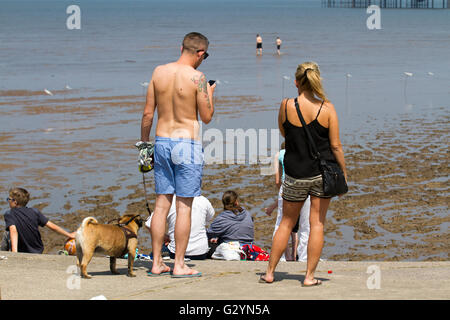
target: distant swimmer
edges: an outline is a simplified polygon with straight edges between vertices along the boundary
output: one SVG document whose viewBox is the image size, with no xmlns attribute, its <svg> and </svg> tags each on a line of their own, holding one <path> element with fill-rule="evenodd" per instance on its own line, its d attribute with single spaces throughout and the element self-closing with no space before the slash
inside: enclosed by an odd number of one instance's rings
<svg viewBox="0 0 450 320">
<path fill-rule="evenodd" d="M 256 55 L 262 55 L 262 37 L 258 34 L 257 33 L 256 40 Z"/>
<path fill-rule="evenodd" d="M 281 46 L 282 42 L 282 41 L 278 36 L 276 39 L 277 52 L 279 56 L 281 54 L 280 51 Z"/>
</svg>

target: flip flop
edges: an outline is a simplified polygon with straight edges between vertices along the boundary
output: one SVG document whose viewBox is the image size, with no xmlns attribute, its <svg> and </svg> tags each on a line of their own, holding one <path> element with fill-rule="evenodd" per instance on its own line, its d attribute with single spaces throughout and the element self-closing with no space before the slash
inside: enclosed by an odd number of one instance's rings
<svg viewBox="0 0 450 320">
<path fill-rule="evenodd" d="M 174 278 L 189 278 L 198 277 L 202 277 L 202 273 L 200 272 L 199 272 L 195 274 L 180 275 L 176 275 L 172 274 L 171 277 Z"/>
<path fill-rule="evenodd" d="M 158 277 L 168 275 L 172 274 L 171 273 L 171 271 L 166 271 L 168 272 L 162 272 L 158 274 L 150 272 L 148 272 L 148 276 L 153 277 Z"/>
<path fill-rule="evenodd" d="M 264 275 L 261 275 L 258 282 L 261 283 L 268 284 L 272 284 L 273 282 L 274 281 L 270 282 L 269 282 L 264 279 L 263 280 L 263 276 L 266 274 L 262 274 Z"/>
<path fill-rule="evenodd" d="M 315 283 L 308 285 L 302 284 L 302 287 L 312 287 L 317 286 L 322 284 L 322 281 L 321 281 L 317 279 L 315 279 L 316 281 Z"/>
</svg>

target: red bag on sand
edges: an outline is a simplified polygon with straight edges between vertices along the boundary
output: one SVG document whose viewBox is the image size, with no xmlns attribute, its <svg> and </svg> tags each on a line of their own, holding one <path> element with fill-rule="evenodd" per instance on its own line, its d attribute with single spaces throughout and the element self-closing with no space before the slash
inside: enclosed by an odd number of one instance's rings
<svg viewBox="0 0 450 320">
<path fill-rule="evenodd" d="M 268 261 L 269 259 L 269 253 L 265 251 L 259 247 L 255 245 L 250 245 L 246 244 L 241 247 L 241 250 L 245 253 L 241 253 L 241 260 L 260 261 Z"/>
</svg>

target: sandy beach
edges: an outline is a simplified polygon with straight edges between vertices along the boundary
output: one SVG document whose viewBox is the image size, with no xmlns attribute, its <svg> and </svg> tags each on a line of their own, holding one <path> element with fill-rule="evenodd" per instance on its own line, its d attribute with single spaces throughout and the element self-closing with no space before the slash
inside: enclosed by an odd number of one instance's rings
<svg viewBox="0 0 450 320">
<path fill-rule="evenodd" d="M 69 97 L 47 96 L 44 92 L 21 90 L 5 90 L 0 92 L 0 116 L 5 117 L 28 119 L 38 116 L 44 119 L 58 117 L 60 121 L 45 129 L 29 126 L 18 134 L 0 132 L 0 146 L 2 150 L 2 162 L 0 166 L 0 192 L 6 195 L 9 187 L 19 185 L 29 189 L 32 194 L 31 206 L 38 208 L 53 221 L 69 230 L 75 230 L 85 217 L 92 216 L 104 223 L 125 213 L 140 213 L 146 215 L 142 177 L 136 166 L 137 151 L 132 147 L 136 141 L 120 136 L 120 127 L 138 132 L 142 108 L 142 95 L 105 96 L 103 92 L 93 92 L 89 97 L 81 97 L 74 91 Z M 350 190 L 348 194 L 332 201 L 327 219 L 323 257 L 330 260 L 428 261 L 449 260 L 448 178 L 449 174 L 448 151 L 449 113 L 444 107 L 429 109 L 428 119 L 410 112 L 406 117 L 385 120 L 368 117 L 364 126 L 378 129 L 365 132 L 357 131 L 343 138 Z M 255 217 L 255 242 L 269 251 L 276 213 L 269 217 L 264 214 L 264 208 L 276 200 L 277 193 L 273 176 L 261 176 L 259 164 L 206 164 L 202 186 L 203 194 L 212 202 L 217 214 L 222 209 L 221 198 L 224 191 L 234 189 L 239 193 L 242 203 Z M 246 114 L 238 107 L 245 104 L 253 112 L 272 112 L 276 120 L 277 107 L 265 105 L 258 96 L 219 96 L 215 102 L 217 106 L 215 117 L 242 117 Z M 41 229 L 46 253 L 55 253 L 62 248 L 64 239 L 46 229 Z M 151 252 L 150 235 L 142 229 L 139 235 L 139 250 L 143 253 Z M 16 160 L 28 135 L 36 137 L 26 148 L 31 157 L 22 162 Z M 153 173 L 147 175 L 150 204 L 154 205 Z M 88 176 L 97 177 L 101 173 L 103 180 L 91 181 Z M 102 118 L 106 113 L 114 113 L 114 118 Z M 67 141 L 71 136 L 73 140 L 68 148 Z M 378 127 L 380 121 L 384 123 L 383 128 Z M 86 184 L 83 177 L 90 181 Z"/>
</svg>

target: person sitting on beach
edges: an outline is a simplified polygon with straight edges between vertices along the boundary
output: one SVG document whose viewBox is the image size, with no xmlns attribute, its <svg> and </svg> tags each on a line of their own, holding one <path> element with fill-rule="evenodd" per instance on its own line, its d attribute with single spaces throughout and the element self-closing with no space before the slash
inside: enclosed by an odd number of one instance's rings
<svg viewBox="0 0 450 320">
<path fill-rule="evenodd" d="M 322 282 L 314 276 L 322 252 L 324 241 L 324 226 L 331 197 L 324 194 L 322 177 L 318 161 L 311 154 L 308 143 L 308 139 L 299 117 L 300 112 L 321 155 L 327 158 L 336 160 L 343 172 L 347 181 L 347 176 L 344 155 L 339 135 L 339 124 L 337 114 L 333 104 L 328 100 L 324 92 L 320 75 L 319 66 L 313 62 L 304 62 L 297 67 L 295 84 L 299 95 L 293 99 L 285 99 L 281 102 L 278 117 L 279 130 L 286 142 L 286 152 L 284 160 L 285 176 L 282 186 L 283 210 L 283 216 L 279 227 L 273 239 L 269 263 L 265 273 L 260 278 L 260 282 L 267 283 L 273 283 L 275 269 L 283 252 L 286 248 L 290 233 L 308 196 L 311 196 L 310 223 L 310 234 L 308 242 L 307 270 L 302 286 L 319 286 Z"/>
<path fill-rule="evenodd" d="M 213 221 L 207 231 L 208 238 L 213 239 L 217 239 L 217 244 L 221 244 L 223 242 L 233 242 L 238 241 L 240 245 L 247 244 L 252 244 L 254 240 L 254 222 L 250 213 L 239 205 L 239 201 L 237 193 L 234 191 L 227 191 L 223 194 L 222 201 L 225 210 L 219 214 Z"/>
<path fill-rule="evenodd" d="M 307 249 L 309 234 L 310 197 L 308 196 L 303 207 L 302 207 L 299 218 L 291 233 L 292 246 L 290 251 L 288 246 L 279 261 L 307 261 Z M 276 158 L 279 160 L 275 162 L 275 184 L 279 190 L 278 199 L 272 205 L 265 209 L 266 214 L 270 216 L 275 208 L 278 208 L 277 218 L 273 234 L 274 236 L 281 222 L 283 215 L 282 183 L 285 176 L 284 167 L 285 141 L 281 145 L 281 150 L 277 153 Z"/>
<path fill-rule="evenodd" d="M 38 227 L 46 227 L 70 239 L 75 239 L 76 232 L 69 233 L 50 221 L 38 209 L 26 207 L 30 199 L 30 195 L 28 191 L 22 188 L 14 188 L 9 191 L 9 197 L 7 198 L 10 208 L 4 215 L 5 221 L 5 228 L 9 233 L 11 249 L 12 252 L 35 253 L 41 254 L 44 250 L 44 247 Z"/>
<path fill-rule="evenodd" d="M 193 199 L 191 215 L 191 227 L 189 240 L 186 251 L 185 258 L 193 260 L 201 260 L 206 259 L 209 250 L 208 241 L 206 230 L 206 225 L 213 219 L 215 212 L 209 200 L 203 196 L 198 196 Z M 175 238 L 176 210 L 176 196 L 174 196 L 172 202 L 167 218 L 168 226 L 168 233 L 167 235 L 169 239 L 168 248 L 170 256 L 173 260 L 175 258 L 176 246 Z M 145 224 L 145 225 L 150 232 L 151 220 L 151 215 Z"/>
</svg>

